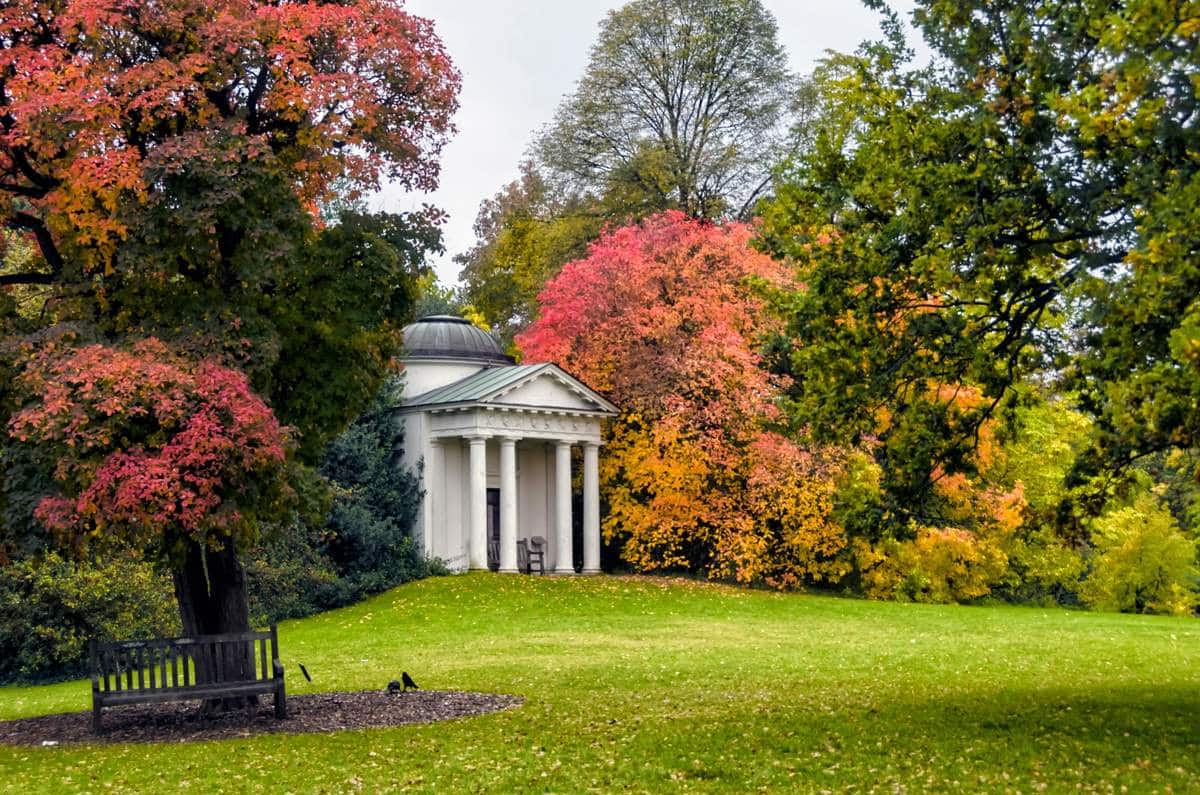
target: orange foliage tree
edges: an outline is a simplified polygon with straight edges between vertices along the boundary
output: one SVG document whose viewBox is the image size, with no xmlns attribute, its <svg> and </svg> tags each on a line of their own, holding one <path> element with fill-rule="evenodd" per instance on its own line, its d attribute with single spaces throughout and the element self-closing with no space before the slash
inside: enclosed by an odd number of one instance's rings
<svg viewBox="0 0 1200 795">
<path fill-rule="evenodd" d="M 609 541 L 622 541 L 624 560 L 641 571 L 683 569 L 744 582 L 763 581 L 783 588 L 814 580 L 836 581 L 849 570 L 846 536 L 830 518 L 834 475 L 841 461 L 837 451 L 805 449 L 772 428 L 781 416 L 775 402 L 784 384 L 761 366 L 760 340 L 775 328 L 754 283 L 783 285 L 787 278 L 785 266 L 751 249 L 752 227 L 738 223 L 715 225 L 668 212 L 604 234 L 581 260 L 570 263 L 541 291 L 539 318 L 516 341 L 526 361 L 556 361 L 616 402 L 624 412 L 613 424 L 600 471 L 609 506 L 603 529 Z"/>
<path fill-rule="evenodd" d="M 867 596 L 933 602 L 967 601 L 989 595 L 1000 585 L 1008 584 L 1012 576 L 1009 561 L 1026 516 L 1026 504 L 1021 483 L 1007 484 L 1002 476 L 1005 454 L 996 434 L 997 422 L 989 419 L 979 425 L 979 441 L 970 455 L 970 472 L 948 472 L 938 465 L 930 472 L 933 521 L 910 521 L 904 534 L 872 534 L 875 543 L 861 537 L 854 540 L 855 560 L 863 589 Z M 985 399 L 977 388 L 953 387 L 930 381 L 927 386 L 931 398 L 955 422 L 958 416 L 977 411 Z M 856 486 L 873 492 L 875 501 L 881 501 L 880 467 L 871 464 L 868 474 Z M 894 419 L 888 411 L 880 411 L 877 416 L 878 433 L 887 435 Z M 873 439 L 865 446 L 879 445 Z"/>
</svg>

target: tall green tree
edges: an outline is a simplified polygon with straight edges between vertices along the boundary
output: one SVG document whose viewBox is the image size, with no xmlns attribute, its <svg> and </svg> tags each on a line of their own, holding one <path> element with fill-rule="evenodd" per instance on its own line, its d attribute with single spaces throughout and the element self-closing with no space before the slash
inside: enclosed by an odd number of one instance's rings
<svg viewBox="0 0 1200 795">
<path fill-rule="evenodd" d="M 795 93 L 773 17 L 759 0 L 634 0 L 606 16 L 586 70 L 574 93 L 562 103 L 553 123 L 542 133 L 535 147 L 539 160 L 554 176 L 581 192 L 608 195 L 616 184 L 636 185 L 641 193 L 653 199 L 659 209 L 678 208 L 695 217 L 744 216 L 769 182 L 769 170 L 785 140 Z"/>
<path fill-rule="evenodd" d="M 1121 2 L 924 0 L 912 17 L 934 56 L 929 66 L 913 68 L 895 16 L 884 13 L 887 38 L 828 68 L 819 92 L 841 110 L 814 137 L 812 148 L 785 170 L 774 201 L 765 206 L 764 246 L 795 261 L 805 288 L 777 298 L 791 325 L 777 349 L 776 365 L 796 379 L 789 407 L 796 422 L 827 438 L 874 441 L 889 499 L 885 516 L 899 533 L 911 518 L 937 519 L 933 485 L 943 474 L 970 470 L 981 425 L 1002 408 L 1025 378 L 1066 376 L 1096 421 L 1093 445 L 1076 466 L 1079 476 L 1120 470 L 1146 454 L 1168 448 L 1194 448 L 1200 440 L 1200 223 L 1200 138 L 1196 130 L 1200 11 L 1195 3 L 1128 0 Z M 986 400 L 965 411 L 945 397 L 945 387 L 979 387 Z"/>
</svg>

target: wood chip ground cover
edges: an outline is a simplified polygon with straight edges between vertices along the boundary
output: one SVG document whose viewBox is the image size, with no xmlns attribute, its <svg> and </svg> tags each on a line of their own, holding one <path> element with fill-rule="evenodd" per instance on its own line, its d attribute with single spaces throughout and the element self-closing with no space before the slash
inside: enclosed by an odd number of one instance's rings
<svg viewBox="0 0 1200 795">
<path fill-rule="evenodd" d="M 251 712 L 233 712 L 214 717 L 200 716 L 195 703 L 141 705 L 105 709 L 103 735 L 92 733 L 90 712 L 64 713 L 0 722 L 0 743 L 16 746 L 50 746 L 83 742 L 136 743 L 199 741 L 248 737 L 265 733 L 320 733 L 388 727 L 469 717 L 511 708 L 524 702 L 520 697 L 500 694 L 421 690 L 398 694 L 376 691 L 308 694 L 288 698 L 288 718 L 277 721 L 269 698 Z"/>
</svg>

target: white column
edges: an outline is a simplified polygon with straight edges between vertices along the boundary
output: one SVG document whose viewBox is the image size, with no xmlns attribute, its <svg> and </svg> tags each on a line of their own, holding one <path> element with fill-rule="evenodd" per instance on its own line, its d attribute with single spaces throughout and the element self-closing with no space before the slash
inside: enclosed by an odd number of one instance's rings
<svg viewBox="0 0 1200 795">
<path fill-rule="evenodd" d="M 441 439 L 430 439 L 430 453 L 425 472 L 425 484 L 427 507 L 429 515 L 425 528 L 424 553 L 427 557 L 433 557 L 433 538 L 444 539 L 444 514 L 443 503 L 445 492 L 445 470 L 443 445 Z"/>
<path fill-rule="evenodd" d="M 596 574 L 600 572 L 600 519 L 598 459 L 599 444 L 590 442 L 584 445 L 583 473 L 583 574 Z"/>
<path fill-rule="evenodd" d="M 560 441 L 556 443 L 555 499 L 556 559 L 555 572 L 561 574 L 574 574 L 571 511 L 571 483 L 570 458 L 571 446 L 569 442 Z"/>
<path fill-rule="evenodd" d="M 499 572 L 517 573 L 517 490 L 516 467 L 516 438 L 506 437 L 500 440 L 500 549 Z"/>
<path fill-rule="evenodd" d="M 486 437 L 470 437 L 469 442 L 469 512 L 470 520 L 469 555 L 470 569 L 487 570 L 487 562 L 486 513 L 487 509 L 486 480 Z"/>
</svg>

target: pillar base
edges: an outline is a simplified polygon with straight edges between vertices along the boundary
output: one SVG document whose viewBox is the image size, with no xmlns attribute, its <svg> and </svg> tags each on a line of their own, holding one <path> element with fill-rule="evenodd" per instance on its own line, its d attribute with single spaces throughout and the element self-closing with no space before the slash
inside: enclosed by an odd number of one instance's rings
<svg viewBox="0 0 1200 795">
<path fill-rule="evenodd" d="M 497 573 L 504 574 L 517 574 L 522 573 L 516 568 L 500 568 Z"/>
<path fill-rule="evenodd" d="M 598 575 L 602 573 L 602 570 L 598 568 L 592 569 L 585 569 L 581 573 L 584 575 Z"/>
</svg>

